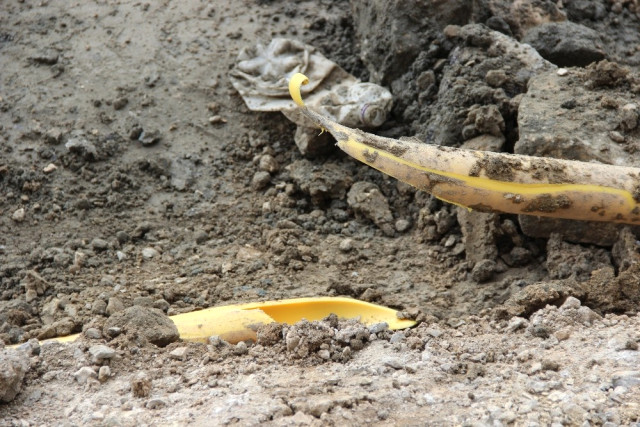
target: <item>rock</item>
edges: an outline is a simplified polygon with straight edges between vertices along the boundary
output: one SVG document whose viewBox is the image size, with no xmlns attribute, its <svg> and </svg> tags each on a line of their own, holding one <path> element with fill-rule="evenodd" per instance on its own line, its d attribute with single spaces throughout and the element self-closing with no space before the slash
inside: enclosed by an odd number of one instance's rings
<svg viewBox="0 0 640 427">
<path fill-rule="evenodd" d="M 124 305 L 122 301 L 118 298 L 116 297 L 110 297 L 107 304 L 106 309 L 105 311 L 108 316 L 111 316 L 116 313 L 123 310 L 124 309 Z"/>
<path fill-rule="evenodd" d="M 20 223 L 24 221 L 25 219 L 25 209 L 23 208 L 19 208 L 13 212 L 12 217 L 11 217 L 13 221 Z"/>
<path fill-rule="evenodd" d="M 92 363 L 97 364 L 102 364 L 105 360 L 109 360 L 113 358 L 116 354 L 115 350 L 107 346 L 103 345 L 94 345 L 89 348 L 89 352 L 91 356 Z"/>
<path fill-rule="evenodd" d="M 102 383 L 103 383 L 109 379 L 111 375 L 111 371 L 109 366 L 105 365 L 106 366 L 101 366 L 98 373 L 98 380 Z"/>
<path fill-rule="evenodd" d="M 393 225 L 393 217 L 391 213 L 387 199 L 376 185 L 370 182 L 360 181 L 352 185 L 347 195 L 347 202 L 357 215 L 362 216 L 370 220 L 383 231 L 386 236 L 393 236 L 395 232 Z"/>
<path fill-rule="evenodd" d="M 611 382 L 614 388 L 620 386 L 629 388 L 639 386 L 640 384 L 640 371 L 621 371 L 615 372 L 612 376 Z"/>
<path fill-rule="evenodd" d="M 106 240 L 98 238 L 94 238 L 91 243 L 92 248 L 97 251 L 103 251 L 109 248 L 109 244 Z"/>
<path fill-rule="evenodd" d="M 102 333 L 98 328 L 90 327 L 92 328 L 87 328 L 84 332 L 85 337 L 89 338 L 90 339 L 101 339 L 102 337 Z"/>
<path fill-rule="evenodd" d="M 395 223 L 395 229 L 399 232 L 401 233 L 407 231 L 411 226 L 411 222 L 405 219 L 400 218 L 402 219 L 398 219 Z"/>
<path fill-rule="evenodd" d="M 157 257 L 160 253 L 155 248 L 149 247 L 145 247 L 147 248 L 143 248 L 141 253 L 143 258 L 147 260 L 153 259 L 153 258 Z"/>
<path fill-rule="evenodd" d="M 160 346 L 165 346 L 179 339 L 179 334 L 174 322 L 160 310 L 154 308 L 134 306 L 118 312 L 110 316 L 105 323 L 103 331 L 108 335 L 108 329 L 114 327 L 118 327 L 128 334 L 136 334 L 145 338 L 151 343 Z"/>
<path fill-rule="evenodd" d="M 583 67 L 595 62 L 605 59 L 606 54 L 603 49 L 603 42 L 597 32 L 585 26 L 568 21 L 560 22 L 545 23 L 529 30 L 522 39 L 523 43 L 530 44 L 540 53 L 542 57 L 559 66 L 568 67 Z"/>
<path fill-rule="evenodd" d="M 39 341 L 35 338 L 31 338 L 28 342 L 21 344 L 18 348 L 19 350 L 24 352 L 29 356 L 34 356 L 39 355 L 41 351 L 41 347 Z"/>
<path fill-rule="evenodd" d="M 89 378 L 97 378 L 97 374 L 93 368 L 86 366 L 81 368 L 73 374 L 74 377 L 78 383 L 82 385 L 86 384 Z"/>
<path fill-rule="evenodd" d="M 45 174 L 49 174 L 57 170 L 57 166 L 55 164 L 51 163 L 50 163 L 42 169 Z"/>
<path fill-rule="evenodd" d="M 162 408 L 167 406 L 167 402 L 164 399 L 156 397 L 149 400 L 145 405 L 146 408 L 151 409 L 157 409 Z"/>
<path fill-rule="evenodd" d="M 273 156 L 266 154 L 268 155 L 262 155 L 259 160 L 259 169 L 266 172 L 271 173 L 277 172 L 279 168 L 279 166 L 277 162 Z"/>
<path fill-rule="evenodd" d="M 161 141 L 162 137 L 161 133 L 155 129 L 151 131 L 144 131 L 139 135 L 138 140 L 141 142 L 143 146 L 151 146 L 156 144 Z"/>
<path fill-rule="evenodd" d="M 351 251 L 353 248 L 353 240 L 349 238 L 344 238 L 346 239 L 341 240 L 338 247 L 341 252 L 346 252 L 344 253 Z"/>
<path fill-rule="evenodd" d="M 152 383 L 145 372 L 138 372 L 131 381 L 131 390 L 134 397 L 148 397 L 151 391 L 152 387 Z"/>
<path fill-rule="evenodd" d="M 94 144 L 85 138 L 81 136 L 71 137 L 65 144 L 66 149 L 67 148 L 69 152 L 78 154 L 86 160 L 91 161 L 96 160 L 98 156 L 96 148 Z"/>
<path fill-rule="evenodd" d="M 497 267 L 497 265 L 495 261 L 491 259 L 483 259 L 475 264 L 471 272 L 471 276 L 474 281 L 481 283 L 488 281 L 493 275 Z"/>
<path fill-rule="evenodd" d="M 29 361 L 27 356 L 23 353 L 5 349 L 0 350 L 0 403 L 6 403 L 11 402 L 20 391 L 22 386 L 22 382 L 25 375 L 29 368 Z"/>
<path fill-rule="evenodd" d="M 262 189 L 266 187 L 269 183 L 271 179 L 269 172 L 264 171 L 260 171 L 255 173 L 251 181 L 251 185 L 253 189 L 257 191 Z"/>
<path fill-rule="evenodd" d="M 186 359 L 187 351 L 187 347 L 179 347 L 172 350 L 169 354 L 170 358 L 177 360 L 183 361 Z"/>
</svg>

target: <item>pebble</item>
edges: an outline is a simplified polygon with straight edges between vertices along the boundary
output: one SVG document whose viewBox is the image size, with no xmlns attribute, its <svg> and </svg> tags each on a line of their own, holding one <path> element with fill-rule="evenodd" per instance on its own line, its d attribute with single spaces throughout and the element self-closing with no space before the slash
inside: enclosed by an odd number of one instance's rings
<svg viewBox="0 0 640 427">
<path fill-rule="evenodd" d="M 210 116 L 208 120 L 210 124 L 222 124 L 227 123 L 227 120 L 223 118 L 219 115 Z"/>
<path fill-rule="evenodd" d="M 104 382 L 109 379 L 111 375 L 111 371 L 109 366 L 105 365 L 106 366 L 101 366 L 98 373 L 98 380 L 103 383 Z"/>
<path fill-rule="evenodd" d="M 398 343 L 404 340 L 405 339 L 405 335 L 403 332 L 399 331 L 394 333 L 393 334 L 389 341 L 392 344 Z"/>
<path fill-rule="evenodd" d="M 153 398 L 148 401 L 147 402 L 145 406 L 149 409 L 158 409 L 167 406 L 167 402 L 164 399 L 156 397 L 157 398 Z"/>
<path fill-rule="evenodd" d="M 142 257 L 145 259 L 151 259 L 159 255 L 159 252 L 155 249 L 151 247 L 147 247 L 142 250 Z"/>
<path fill-rule="evenodd" d="M 404 365 L 399 358 L 388 358 L 383 361 L 383 365 L 398 370 L 403 369 Z"/>
<path fill-rule="evenodd" d="M 389 326 L 387 322 L 379 322 L 369 327 L 369 331 L 371 334 L 375 334 L 388 330 Z"/>
<path fill-rule="evenodd" d="M 101 331 L 97 328 L 88 328 L 88 329 L 84 331 L 85 338 L 86 337 L 90 339 L 101 339 L 102 335 Z"/>
<path fill-rule="evenodd" d="M 186 359 L 187 351 L 187 347 L 179 347 L 172 350 L 169 354 L 169 356 L 173 359 L 182 361 Z"/>
<path fill-rule="evenodd" d="M 247 344 L 243 341 L 241 341 L 237 343 L 233 350 L 236 355 L 243 355 L 248 353 L 248 349 Z"/>
<path fill-rule="evenodd" d="M 395 223 L 395 227 L 397 231 L 401 233 L 407 231 L 411 226 L 411 222 L 405 219 L 398 219 Z"/>
<path fill-rule="evenodd" d="M 89 348 L 89 352 L 92 357 L 92 362 L 98 364 L 102 363 L 103 361 L 112 359 L 116 354 L 115 350 L 105 345 L 94 345 Z"/>
<path fill-rule="evenodd" d="M 42 169 L 45 174 L 48 174 L 54 172 L 56 169 L 57 171 L 57 166 L 55 164 L 51 163 L 50 163 Z"/>
<path fill-rule="evenodd" d="M 92 248 L 97 251 L 102 251 L 108 249 L 109 245 L 109 244 L 106 240 L 99 238 L 94 238 L 91 243 Z"/>
<path fill-rule="evenodd" d="M 25 218 L 25 209 L 23 208 L 18 208 L 12 215 L 12 220 L 19 223 L 23 222 Z"/>
<path fill-rule="evenodd" d="M 124 309 L 124 305 L 123 303 L 119 298 L 115 297 L 111 297 L 108 301 L 105 313 L 109 316 L 110 316 Z"/>
<path fill-rule="evenodd" d="M 269 183 L 271 179 L 271 175 L 265 171 L 260 171 L 255 173 L 251 181 L 251 185 L 254 190 L 260 190 L 266 187 Z"/>
<path fill-rule="evenodd" d="M 266 172 L 271 173 L 278 171 L 279 167 L 278 163 L 277 162 L 273 156 L 267 154 L 260 157 L 259 164 L 259 169 Z"/>
<path fill-rule="evenodd" d="M 351 251 L 353 248 L 353 240 L 349 238 L 348 238 L 341 240 L 339 244 L 339 250 L 346 253 L 347 252 Z"/>
<path fill-rule="evenodd" d="M 566 76 L 568 73 L 569 72 L 568 69 L 564 68 L 559 68 L 556 72 L 558 76 Z"/>
<path fill-rule="evenodd" d="M 83 385 L 86 384 L 89 378 L 97 378 L 97 374 L 93 368 L 86 366 L 81 368 L 73 374 L 74 377 L 78 383 Z"/>
</svg>

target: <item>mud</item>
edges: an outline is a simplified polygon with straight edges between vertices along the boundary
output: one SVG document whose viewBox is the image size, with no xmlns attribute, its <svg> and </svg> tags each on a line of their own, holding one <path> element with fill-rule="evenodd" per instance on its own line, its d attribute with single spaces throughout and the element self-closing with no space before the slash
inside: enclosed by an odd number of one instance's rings
<svg viewBox="0 0 640 427">
<path fill-rule="evenodd" d="M 241 48 L 282 35 L 310 43 L 357 77 L 386 83 L 394 94 L 393 116 L 380 131 L 382 137 L 419 136 L 422 141 L 453 146 L 485 135 L 504 140 L 503 151 L 512 151 L 520 134 L 517 111 L 535 73 L 556 70 L 533 50 L 516 43 L 531 27 L 567 19 L 608 35 L 602 41 L 609 61 L 581 71 L 603 97 L 628 89 L 636 97 L 637 54 L 627 40 L 637 40 L 637 4 L 630 2 L 557 2 L 455 2 L 456 9 L 427 8 L 428 19 L 416 19 L 413 1 L 383 16 L 372 12 L 388 9 L 388 2 L 333 1 L 209 3 L 189 0 L 177 3 L 81 2 L 71 8 L 66 1 L 37 2 L 6 1 L 0 7 L 0 248 L 0 347 L 21 343 L 22 350 L 0 349 L 1 425 L 124 425 L 323 425 L 374 424 L 544 424 L 629 424 L 638 420 L 638 262 L 635 236 L 627 230 L 596 241 L 606 247 L 576 244 L 523 232 L 513 215 L 458 219 L 457 209 L 346 157 L 336 149 L 304 158 L 293 141 L 295 126 L 278 113 L 251 113 L 232 87 L 227 74 Z M 423 322 L 414 330 L 393 332 L 338 319 L 266 327 L 258 332 L 258 342 L 231 345 L 213 337 L 206 345 L 175 341 L 165 316 L 212 306 L 271 299 L 343 294 L 393 307 Z M 157 346 L 124 318 L 131 312 L 169 327 Z M 616 123 L 625 141 L 639 132 L 622 104 Z M 82 331 L 82 338 L 74 344 L 38 344 L 37 339 Z M 376 197 L 347 199 L 355 184 L 374 191 Z M 402 46 L 395 28 L 420 30 Z M 539 97 L 538 102 L 556 110 L 559 104 Z M 476 118 L 464 124 L 473 109 Z"/>
</svg>

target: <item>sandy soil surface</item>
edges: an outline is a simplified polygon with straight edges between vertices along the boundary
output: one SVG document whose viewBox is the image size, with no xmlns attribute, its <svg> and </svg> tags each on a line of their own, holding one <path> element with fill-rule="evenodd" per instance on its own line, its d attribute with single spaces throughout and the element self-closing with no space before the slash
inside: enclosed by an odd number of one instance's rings
<svg viewBox="0 0 640 427">
<path fill-rule="evenodd" d="M 452 2 L 431 8 L 440 27 L 422 24 L 407 1 L 408 29 L 420 28 L 425 39 L 384 45 L 397 31 L 367 25 L 374 14 L 359 1 L 132 2 L 128 1 L 8 1 L 0 6 L 0 347 L 24 343 L 21 350 L 0 349 L 0 425 L 434 425 L 628 425 L 640 422 L 640 282 L 636 238 L 632 230 L 588 228 L 569 237 L 558 232 L 575 226 L 526 232 L 515 215 L 470 215 L 352 160 L 336 150 L 305 158 L 294 144 L 295 126 L 279 113 L 249 112 L 227 76 L 241 48 L 276 37 L 289 37 L 309 43 L 357 77 L 389 85 L 396 103 L 390 119 L 378 132 L 393 137 L 417 135 L 427 142 L 454 145 L 477 137 L 480 127 L 463 132 L 468 112 L 492 104 L 502 117 L 502 150 L 518 151 L 518 106 L 531 76 L 513 57 L 494 55 L 478 35 L 486 29 L 445 26 L 484 23 L 534 45 L 552 42 L 527 30 L 548 22 L 576 22 L 602 35 L 601 45 L 573 47 L 579 58 L 608 59 L 634 75 L 640 62 L 637 1 L 513 2 Z M 218 305 L 294 297 L 347 295 L 406 311 L 423 323 L 411 330 L 396 332 L 337 319 L 260 328 L 257 343 L 231 345 L 213 338 L 207 345 L 174 341 L 163 347 L 154 345 L 136 328 L 110 336 L 107 320 L 130 307 L 172 315 Z M 393 225 L 383 230 L 347 201 L 347 191 L 362 181 L 374 184 L 384 204 L 370 207 L 391 212 Z M 631 125 L 627 109 L 621 127 L 606 131 L 614 142 L 620 134 L 629 165 L 635 165 L 640 124 Z M 638 88 L 630 76 L 625 84 L 603 84 L 603 94 L 639 103 Z M 484 90 L 502 77 L 485 82 L 486 69 L 509 69 L 501 95 Z M 82 339 L 72 344 L 40 344 L 36 341 L 82 331 Z M 451 78 L 464 79 L 467 90 L 445 89 Z M 379 32 L 379 47 L 366 40 L 366 29 Z M 558 108 L 547 93 L 536 107 Z M 570 108 L 563 120 L 577 120 L 584 112 Z M 542 56 L 559 66 L 557 50 Z"/>
</svg>

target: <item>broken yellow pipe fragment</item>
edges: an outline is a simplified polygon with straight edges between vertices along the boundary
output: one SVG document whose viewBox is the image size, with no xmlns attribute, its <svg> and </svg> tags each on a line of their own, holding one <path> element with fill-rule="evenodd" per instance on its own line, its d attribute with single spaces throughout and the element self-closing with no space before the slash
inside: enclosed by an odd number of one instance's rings
<svg viewBox="0 0 640 427">
<path fill-rule="evenodd" d="M 386 322 L 391 330 L 403 329 L 415 326 L 416 321 L 397 318 L 397 311 L 383 306 L 343 297 L 314 297 L 250 303 L 216 307 L 170 316 L 176 326 L 183 341 L 198 342 L 206 342 L 210 336 L 217 336 L 233 344 L 242 341 L 251 340 L 256 341 L 256 330 L 261 325 L 275 322 L 293 324 L 304 319 L 311 321 L 320 320 L 332 314 L 345 319 L 357 318 L 363 323 L 370 326 L 377 323 Z M 70 342 L 78 338 L 79 334 L 49 339 L 45 341 Z"/>
<path fill-rule="evenodd" d="M 460 149 L 386 138 L 346 127 L 306 107 L 301 97 L 300 88 L 309 81 L 303 74 L 297 73 L 290 78 L 289 89 L 291 97 L 305 115 L 320 127 L 333 135 L 339 148 L 356 159 L 378 170 L 448 202 L 471 209 L 486 212 L 521 214 L 579 220 L 600 221 L 634 224 L 640 222 L 640 169 L 636 168 L 566 160 Z"/>
</svg>

